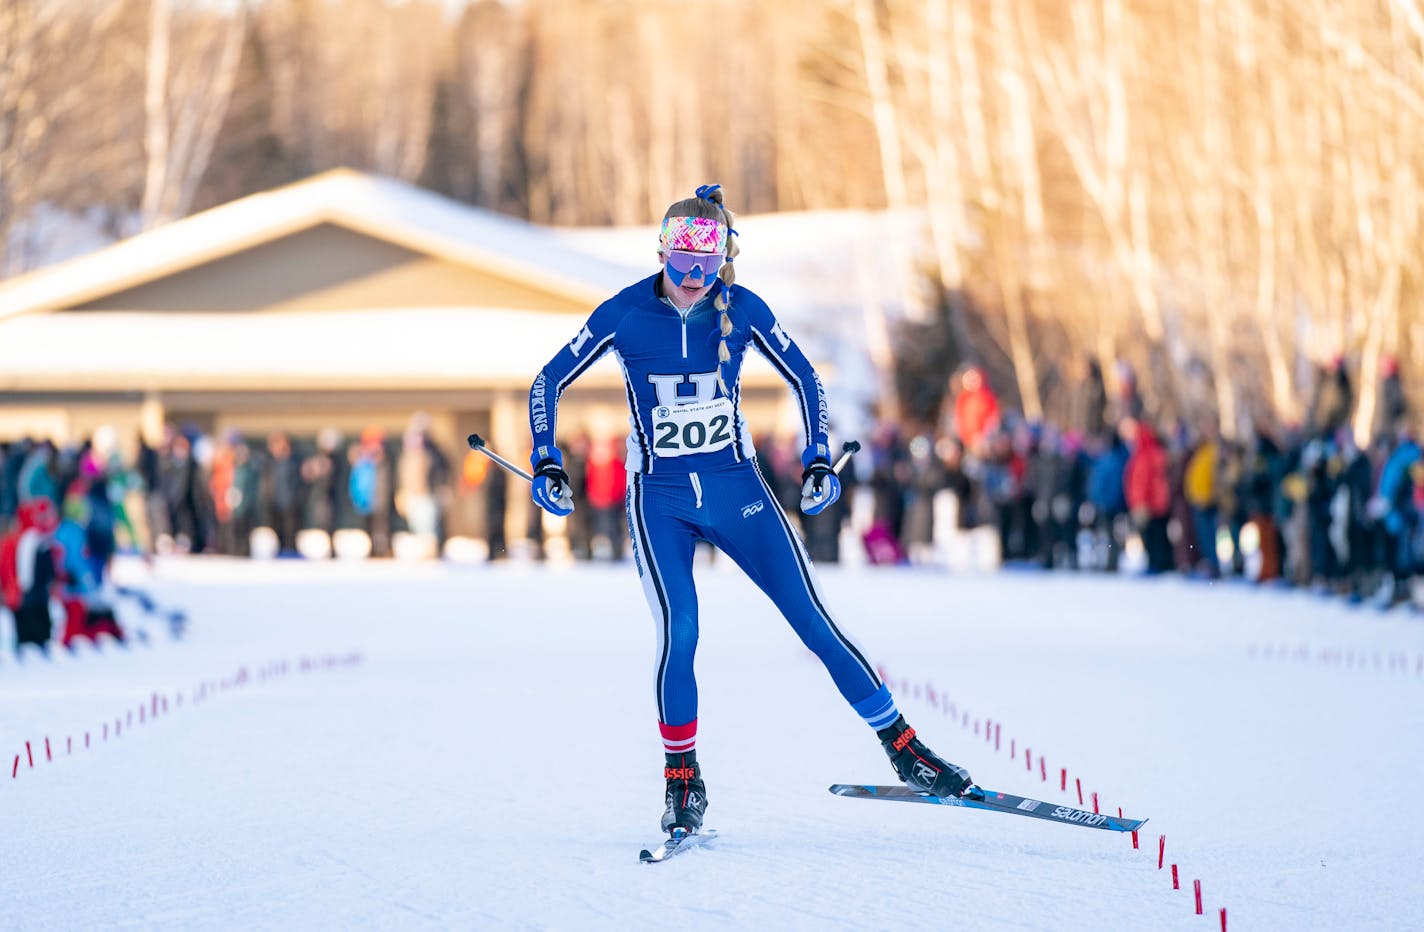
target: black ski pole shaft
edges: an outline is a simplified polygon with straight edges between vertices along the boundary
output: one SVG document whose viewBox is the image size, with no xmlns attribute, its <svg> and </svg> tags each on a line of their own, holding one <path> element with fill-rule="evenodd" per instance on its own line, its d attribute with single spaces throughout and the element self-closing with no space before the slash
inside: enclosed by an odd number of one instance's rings
<svg viewBox="0 0 1424 932">
<path fill-rule="evenodd" d="M 834 465 L 833 470 L 838 475 L 848 462 L 852 455 L 860 450 L 861 446 L 858 441 L 846 441 L 842 447 L 842 454 Z"/>
<path fill-rule="evenodd" d="M 472 434 L 467 438 L 470 448 L 483 454 L 489 458 L 500 467 L 532 483 L 533 476 L 519 467 L 495 453 L 486 446 L 484 440 L 477 434 Z"/>
</svg>

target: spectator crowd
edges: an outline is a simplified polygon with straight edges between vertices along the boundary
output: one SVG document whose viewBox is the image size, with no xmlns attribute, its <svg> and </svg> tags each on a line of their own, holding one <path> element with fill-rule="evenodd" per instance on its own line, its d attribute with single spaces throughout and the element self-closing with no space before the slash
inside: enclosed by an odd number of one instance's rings
<svg viewBox="0 0 1424 932">
<path fill-rule="evenodd" d="M 970 367 L 955 375 L 936 425 L 918 432 L 882 421 L 844 473 L 848 495 L 814 520 L 799 516 L 801 437 L 762 438 L 758 462 L 786 512 L 799 518 L 813 560 L 840 560 L 847 542 L 870 563 L 954 563 L 951 544 L 968 536 L 991 543 L 989 565 L 1005 563 L 1063 570 L 1166 572 L 1289 583 L 1390 605 L 1406 600 L 1424 548 L 1424 466 L 1393 363 L 1385 363 L 1372 441 L 1361 448 L 1351 427 L 1355 395 L 1343 360 L 1324 368 L 1304 423 L 1273 430 L 1257 425 L 1240 437 L 1224 438 L 1211 420 L 1156 422 L 1144 411 L 1130 369 L 1117 369 L 1119 390 L 1110 398 L 1098 363 L 1086 359 L 1072 386 L 1062 423 L 1032 423 L 1003 405 L 980 368 Z M 284 434 L 207 436 L 189 427 L 171 426 L 159 444 L 140 443 L 126 462 L 111 430 L 69 448 L 30 438 L 0 445 L 0 580 L 10 612 L 36 619 L 34 593 L 58 586 L 78 600 L 99 590 L 111 555 L 119 550 L 257 555 L 325 554 L 343 530 L 362 531 L 363 555 L 391 556 L 402 536 L 428 542 L 424 555 L 441 553 L 452 535 L 481 542 L 479 552 L 493 560 L 507 555 L 510 493 L 506 474 L 473 450 L 453 456 L 431 438 L 429 418 L 417 413 L 398 437 L 372 427 L 349 439 L 332 428 L 303 439 Z M 566 464 L 579 506 L 558 533 L 574 559 L 621 559 L 626 555 L 624 449 L 621 439 L 578 435 L 566 440 Z M 539 511 L 529 508 L 516 545 L 539 557 L 549 543 Z M 36 574 L 35 540 L 57 556 Z M 326 544 L 314 553 L 302 540 L 313 532 Z"/>
<path fill-rule="evenodd" d="M 868 539 L 886 541 L 880 556 L 892 560 L 934 560 L 937 541 L 976 529 L 991 529 L 1001 560 L 1050 569 L 1175 572 L 1209 578 L 1231 576 L 1301 586 L 1389 606 L 1406 600 L 1424 548 L 1424 466 L 1394 361 L 1384 360 L 1370 442 L 1361 447 L 1352 428 L 1356 397 L 1344 360 L 1336 359 L 1321 369 L 1307 416 L 1300 424 L 1271 429 L 1257 424 L 1240 437 L 1224 438 L 1214 420 L 1156 422 L 1145 412 L 1130 368 L 1118 368 L 1120 391 L 1110 398 L 1097 361 L 1086 359 L 1070 391 L 1063 423 L 1032 423 L 1004 408 L 978 368 L 959 373 L 935 430 L 907 437 L 893 425 L 881 425 L 870 445 L 867 481 L 875 497 Z"/>
</svg>

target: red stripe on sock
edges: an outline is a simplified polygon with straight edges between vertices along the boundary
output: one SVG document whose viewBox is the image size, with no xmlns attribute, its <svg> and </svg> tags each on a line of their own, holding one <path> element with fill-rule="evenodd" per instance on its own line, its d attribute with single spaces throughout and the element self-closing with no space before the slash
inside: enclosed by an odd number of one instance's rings
<svg viewBox="0 0 1424 932">
<path fill-rule="evenodd" d="M 694 748 L 697 728 L 697 720 L 695 719 L 683 725 L 670 725 L 660 722 L 659 727 L 665 748 L 668 753 L 677 753 L 690 751 Z"/>
</svg>

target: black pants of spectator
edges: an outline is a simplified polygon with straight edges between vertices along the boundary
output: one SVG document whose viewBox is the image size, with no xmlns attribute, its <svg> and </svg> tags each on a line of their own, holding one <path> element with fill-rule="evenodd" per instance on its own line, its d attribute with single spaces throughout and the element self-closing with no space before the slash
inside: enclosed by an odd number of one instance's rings
<svg viewBox="0 0 1424 932">
<path fill-rule="evenodd" d="M 1328 510 L 1313 508 L 1309 515 L 1309 535 L 1310 557 L 1312 576 L 1318 580 L 1332 581 L 1339 578 L 1341 571 L 1339 560 L 1330 537 L 1330 524 L 1331 518 Z"/>
<path fill-rule="evenodd" d="M 235 513 L 219 527 L 219 546 L 224 554 L 246 557 L 250 555 L 250 536 L 254 526 L 250 515 L 246 513 Z"/>
<path fill-rule="evenodd" d="M 179 538 L 186 539 L 188 552 L 193 553 L 202 553 L 207 548 L 208 542 L 205 524 L 202 519 L 196 504 L 191 497 L 185 497 L 173 503 L 169 512 L 172 531 L 175 541 Z"/>
<path fill-rule="evenodd" d="M 273 507 L 271 517 L 273 524 L 273 529 L 277 535 L 281 552 L 294 552 L 296 548 L 296 536 L 301 527 L 301 521 L 300 508 L 295 506 L 280 508 Z"/>
<path fill-rule="evenodd" d="M 363 520 L 364 528 L 371 542 L 373 556 L 382 557 L 391 556 L 391 529 L 390 516 L 388 512 L 374 512 L 365 516 Z"/>
<path fill-rule="evenodd" d="M 1121 512 L 1112 513 L 1103 511 L 1097 511 L 1094 520 L 1098 541 L 1103 550 L 1103 564 L 1098 568 L 1110 573 L 1117 573 L 1124 544 L 1122 524 L 1125 519 Z"/>
<path fill-rule="evenodd" d="M 1218 516 L 1216 507 L 1197 508 L 1191 508 L 1195 540 L 1194 561 L 1193 570 L 1201 566 L 1213 579 L 1220 575 L 1219 559 L 1216 550 L 1216 538 L 1218 523 Z"/>
<path fill-rule="evenodd" d="M 1386 531 L 1388 564 L 1395 586 L 1396 598 L 1401 600 L 1408 591 L 1408 583 L 1415 571 L 1415 562 L 1412 544 L 1413 528 L 1407 525 L 1398 532 Z"/>
<path fill-rule="evenodd" d="M 1147 569 L 1149 573 L 1169 572 L 1174 568 L 1172 544 L 1168 532 L 1168 517 L 1149 517 L 1142 532 L 1144 548 L 1147 556 Z"/>
<path fill-rule="evenodd" d="M 17 646 L 25 644 L 47 645 L 52 637 L 52 620 L 50 615 L 48 599 L 41 601 L 33 601 L 22 603 L 14 612 Z"/>
<path fill-rule="evenodd" d="M 487 540 L 489 551 L 489 559 L 494 560 L 507 556 L 507 546 L 504 525 L 504 516 L 502 511 L 496 514 L 491 514 L 487 532 Z"/>
<path fill-rule="evenodd" d="M 627 527 L 625 521 L 625 510 L 615 505 L 614 507 L 591 509 L 591 529 L 590 538 L 604 537 L 609 541 L 611 560 L 622 560 L 627 540 Z"/>
<path fill-rule="evenodd" d="M 1078 507 L 1065 495 L 1057 495 L 1047 501 L 1040 499 L 1035 506 L 1035 516 L 1039 518 L 1040 559 L 1043 566 L 1048 569 L 1061 568 L 1078 569 L 1077 537 L 1078 525 Z"/>
</svg>

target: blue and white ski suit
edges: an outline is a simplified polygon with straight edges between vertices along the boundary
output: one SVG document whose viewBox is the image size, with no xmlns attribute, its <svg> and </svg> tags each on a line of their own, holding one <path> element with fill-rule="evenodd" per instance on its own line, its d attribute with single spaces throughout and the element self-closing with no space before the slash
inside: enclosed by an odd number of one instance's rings
<svg viewBox="0 0 1424 932">
<path fill-rule="evenodd" d="M 598 307 L 575 337 L 541 370 L 530 391 L 530 417 L 536 461 L 553 445 L 558 400 L 571 383 L 607 352 L 613 353 L 623 370 L 629 410 L 627 514 L 636 563 L 658 630 L 657 700 L 660 722 L 671 727 L 695 721 L 698 712 L 693 664 L 698 635 L 697 598 L 692 575 L 695 542 L 707 539 L 735 561 L 772 600 L 808 648 L 822 660 L 842 695 L 876 728 L 893 720 L 893 703 L 869 662 L 829 615 L 804 546 L 761 475 L 740 406 L 740 370 L 748 348 L 759 349 L 795 391 L 807 439 L 824 451 L 828 443 L 828 418 L 822 386 L 811 365 L 758 296 L 738 284 L 731 287 L 732 334 L 726 338 L 732 359 L 721 367 L 730 398 L 718 386 L 719 316 L 710 294 L 684 313 L 658 295 L 660 272 L 621 291 Z"/>
</svg>

